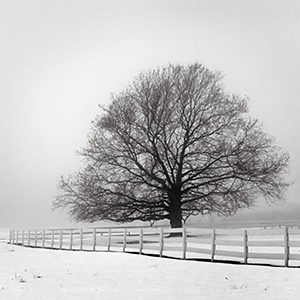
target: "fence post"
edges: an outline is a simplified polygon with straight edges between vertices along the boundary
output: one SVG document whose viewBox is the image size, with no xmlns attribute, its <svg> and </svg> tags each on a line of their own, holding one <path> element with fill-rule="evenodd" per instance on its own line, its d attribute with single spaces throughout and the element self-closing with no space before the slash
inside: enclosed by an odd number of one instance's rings
<svg viewBox="0 0 300 300">
<path fill-rule="evenodd" d="M 289 236 L 288 227 L 287 227 L 283 229 L 284 241 L 284 266 L 287 267 L 288 267 L 289 259 Z"/>
<path fill-rule="evenodd" d="M 126 250 L 126 240 L 127 234 L 127 230 L 125 227 L 124 231 L 123 242 L 123 252 L 127 251 Z"/>
<path fill-rule="evenodd" d="M 186 259 L 186 255 L 187 241 L 187 237 L 186 228 L 184 225 L 182 228 L 182 237 L 183 241 L 182 239 L 183 245 L 183 258 L 184 260 Z"/>
<path fill-rule="evenodd" d="M 93 231 L 93 251 L 97 250 L 96 249 L 97 239 L 97 235 L 96 228 L 94 228 Z"/>
<path fill-rule="evenodd" d="M 83 230 L 84 229 L 80 228 L 80 249 L 82 252 L 83 248 Z"/>
<path fill-rule="evenodd" d="M 43 230 L 42 233 L 42 248 L 45 248 L 45 230 Z"/>
<path fill-rule="evenodd" d="M 17 230 L 16 233 L 16 244 L 18 244 L 18 240 L 19 230 Z"/>
<path fill-rule="evenodd" d="M 37 230 L 35 230 L 34 237 L 34 246 L 37 247 Z"/>
<path fill-rule="evenodd" d="M 109 252 L 110 251 L 111 243 L 111 229 L 109 229 L 108 234 L 108 247 L 107 251 Z"/>
<path fill-rule="evenodd" d="M 59 245 L 60 251 L 62 249 L 63 239 L 63 233 L 61 229 L 60 231 L 60 247 Z"/>
<path fill-rule="evenodd" d="M 244 231 L 244 264 L 247 264 L 248 260 L 248 233 L 246 228 Z"/>
<path fill-rule="evenodd" d="M 160 228 L 160 232 L 159 247 L 159 256 L 162 257 L 163 253 L 164 240 L 164 236 L 163 227 Z"/>
<path fill-rule="evenodd" d="M 73 229 L 71 229 L 70 232 L 70 250 L 72 250 L 73 244 Z"/>
<path fill-rule="evenodd" d="M 211 248 L 211 261 L 214 261 L 215 251 L 216 246 L 215 243 L 216 236 L 215 231 L 215 229 L 212 229 L 212 233 Z"/>
<path fill-rule="evenodd" d="M 9 229 L 9 244 L 11 244 L 12 238 L 12 231 L 13 230 Z"/>
<path fill-rule="evenodd" d="M 24 230 L 22 230 L 22 246 L 24 246 Z"/>
<path fill-rule="evenodd" d="M 30 246 L 31 233 L 29 229 L 28 231 L 28 237 L 27 235 L 28 241 L 28 246 Z"/>
<path fill-rule="evenodd" d="M 142 254 L 143 246 L 143 230 L 141 227 L 140 232 L 139 247 L 139 254 Z"/>
<path fill-rule="evenodd" d="M 54 245 L 54 231 L 52 228 L 51 241 L 51 249 L 53 249 Z"/>
</svg>

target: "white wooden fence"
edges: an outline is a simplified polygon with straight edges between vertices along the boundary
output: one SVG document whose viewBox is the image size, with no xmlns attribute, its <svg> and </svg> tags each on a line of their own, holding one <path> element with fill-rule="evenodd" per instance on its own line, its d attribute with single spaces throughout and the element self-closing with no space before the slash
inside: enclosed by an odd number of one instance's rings
<svg viewBox="0 0 300 300">
<path fill-rule="evenodd" d="M 163 227 L 144 227 L 84 228 L 28 230 L 10 230 L 9 237 L 9 243 L 19 245 L 55 249 L 98 251 L 112 251 L 135 252 L 142 254 L 151 254 L 186 259 L 195 259 L 215 261 L 233 261 L 242 263 L 278 265 L 285 266 L 300 266 L 300 229 L 296 228 L 244 229 L 230 229 L 196 228 L 188 226 L 178 229 L 174 229 Z"/>
</svg>

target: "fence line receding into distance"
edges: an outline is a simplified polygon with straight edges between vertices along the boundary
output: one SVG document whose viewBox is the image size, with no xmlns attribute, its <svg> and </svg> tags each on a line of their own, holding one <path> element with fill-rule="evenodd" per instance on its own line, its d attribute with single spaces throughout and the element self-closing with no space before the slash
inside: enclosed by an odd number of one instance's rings
<svg viewBox="0 0 300 300">
<path fill-rule="evenodd" d="M 30 230 L 10 230 L 9 237 L 9 243 L 19 245 L 54 249 L 98 251 L 110 251 L 133 252 L 186 259 L 201 259 L 213 261 L 234 261 L 243 263 L 265 264 L 287 266 L 300 266 L 300 229 L 287 227 L 282 228 L 254 229 L 229 229 L 197 228 L 185 225 L 183 228 L 173 229 L 165 227 L 126 227 L 102 228 L 98 227 L 92 228 L 54 229 Z"/>
</svg>

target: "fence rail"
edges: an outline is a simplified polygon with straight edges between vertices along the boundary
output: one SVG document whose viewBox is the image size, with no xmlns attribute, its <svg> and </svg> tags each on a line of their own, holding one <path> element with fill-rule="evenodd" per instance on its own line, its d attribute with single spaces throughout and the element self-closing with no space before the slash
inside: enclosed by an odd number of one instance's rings
<svg viewBox="0 0 300 300">
<path fill-rule="evenodd" d="M 185 225 L 183 228 L 173 229 L 165 227 L 149 227 L 85 228 L 26 230 L 9 230 L 9 243 L 19 245 L 53 249 L 99 251 L 112 251 L 133 252 L 186 259 L 204 259 L 214 261 L 234 261 L 242 263 L 265 264 L 285 266 L 300 266 L 300 229 L 286 227 L 282 228 L 258 229 L 231 229 L 197 228 Z"/>
</svg>

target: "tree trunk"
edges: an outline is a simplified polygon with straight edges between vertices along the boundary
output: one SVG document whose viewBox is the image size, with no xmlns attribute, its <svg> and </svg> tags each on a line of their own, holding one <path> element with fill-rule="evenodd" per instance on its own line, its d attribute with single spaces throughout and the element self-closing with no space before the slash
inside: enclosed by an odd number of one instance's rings
<svg viewBox="0 0 300 300">
<path fill-rule="evenodd" d="M 169 218 L 171 226 L 171 228 L 182 228 L 182 215 L 181 202 L 181 198 L 180 193 L 176 192 L 170 192 L 169 195 L 170 204 L 169 209 Z"/>
<path fill-rule="evenodd" d="M 181 209 L 181 208 L 177 210 L 179 211 L 175 211 L 171 212 L 170 210 L 170 222 L 171 228 L 182 228 L 182 216 Z"/>
</svg>

